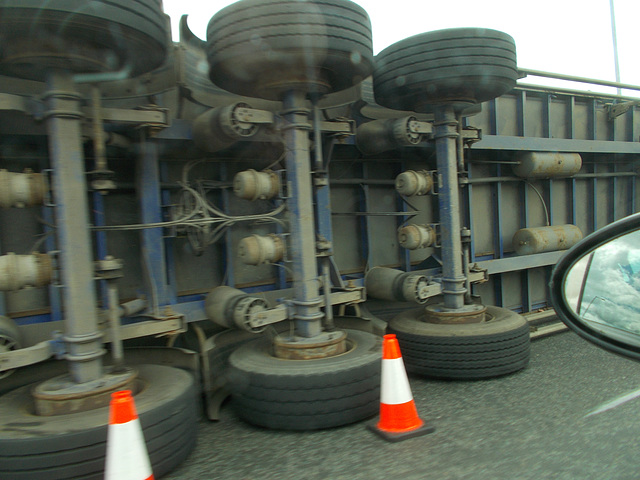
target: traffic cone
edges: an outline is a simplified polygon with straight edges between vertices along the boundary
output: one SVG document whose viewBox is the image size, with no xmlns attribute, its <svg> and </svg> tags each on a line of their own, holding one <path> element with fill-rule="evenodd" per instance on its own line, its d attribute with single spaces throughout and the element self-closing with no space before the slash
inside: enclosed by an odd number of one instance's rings
<svg viewBox="0 0 640 480">
<path fill-rule="evenodd" d="M 387 440 L 394 442 L 433 432 L 435 428 L 426 424 L 418 415 L 403 362 L 398 341 L 395 334 L 384 335 L 383 346 L 381 383 L 381 394 L 380 417 L 378 422 L 367 427 Z"/>
<path fill-rule="evenodd" d="M 112 398 L 110 404 L 110 416 L 107 437 L 107 446 L 105 476 L 105 480 L 154 480 L 141 426 L 137 415 L 131 390 L 124 390 L 112 393 Z"/>
</svg>

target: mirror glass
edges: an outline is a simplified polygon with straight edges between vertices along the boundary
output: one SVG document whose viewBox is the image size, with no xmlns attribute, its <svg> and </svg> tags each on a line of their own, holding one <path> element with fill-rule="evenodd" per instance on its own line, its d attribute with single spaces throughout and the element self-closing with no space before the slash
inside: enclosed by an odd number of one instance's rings
<svg viewBox="0 0 640 480">
<path fill-rule="evenodd" d="M 631 345 L 640 346 L 640 231 L 633 231 L 612 240 L 592 250 L 573 264 L 565 276 L 563 288 L 566 303 L 580 321 L 594 332 Z"/>
</svg>

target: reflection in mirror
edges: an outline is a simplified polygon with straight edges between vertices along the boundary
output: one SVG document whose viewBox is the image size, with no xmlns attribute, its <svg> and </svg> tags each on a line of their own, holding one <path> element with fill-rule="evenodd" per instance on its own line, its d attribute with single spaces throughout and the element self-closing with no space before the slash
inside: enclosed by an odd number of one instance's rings
<svg viewBox="0 0 640 480">
<path fill-rule="evenodd" d="M 573 312 L 588 328 L 620 341 L 640 346 L 640 231 L 634 231 L 603 244 L 580 259 L 570 268 L 565 277 L 564 292 L 566 302 Z"/>
</svg>

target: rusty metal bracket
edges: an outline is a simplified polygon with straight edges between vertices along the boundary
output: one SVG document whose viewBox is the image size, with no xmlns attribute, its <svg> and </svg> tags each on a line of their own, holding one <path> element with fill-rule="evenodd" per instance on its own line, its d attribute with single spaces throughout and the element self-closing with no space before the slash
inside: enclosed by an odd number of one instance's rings
<svg viewBox="0 0 640 480">
<path fill-rule="evenodd" d="M 336 120 L 336 121 L 320 121 L 320 130 L 325 133 L 329 133 L 348 136 L 355 135 L 356 127 L 355 121 L 351 120 L 344 120 L 340 121 Z"/>
<path fill-rule="evenodd" d="M 270 309 L 252 313 L 249 318 L 249 325 L 254 328 L 260 328 L 266 325 L 277 323 L 294 317 L 295 313 L 295 308 L 291 301 L 286 301 Z M 332 292 L 330 296 L 332 305 L 353 305 L 366 301 L 366 291 L 364 287 L 353 287 L 340 291 Z M 319 297 L 318 302 L 318 307 L 325 307 L 325 302 L 324 297 Z"/>
<path fill-rule="evenodd" d="M 482 140 L 482 130 L 478 128 L 474 127 L 467 126 L 462 129 L 462 138 L 463 142 L 467 145 L 471 145 Z"/>
<path fill-rule="evenodd" d="M 624 114 L 630 110 L 634 107 L 640 105 L 640 101 L 627 101 L 629 102 L 605 104 L 605 108 L 607 113 L 607 117 L 609 121 L 613 121 L 616 118 Z"/>
<path fill-rule="evenodd" d="M 237 121 L 241 123 L 262 124 L 272 125 L 275 121 L 275 116 L 272 112 L 268 111 L 255 109 L 246 107 L 240 107 L 233 110 L 234 117 Z"/>
<path fill-rule="evenodd" d="M 156 131 L 168 127 L 171 122 L 169 117 L 170 113 L 169 109 L 160 107 L 156 105 L 139 106 L 134 110 L 103 109 L 103 121 L 108 122 L 110 121 L 120 123 L 130 123 L 136 124 L 137 128 L 147 128 L 152 131 Z M 111 120 L 110 113 L 124 113 L 122 119 Z M 130 118 L 129 122 L 124 121 Z"/>
<path fill-rule="evenodd" d="M 409 128 L 411 132 L 415 133 L 426 134 L 428 135 L 433 133 L 433 124 L 429 122 L 425 122 L 416 120 L 409 121 Z"/>
<path fill-rule="evenodd" d="M 249 324 L 252 328 L 257 329 L 267 325 L 277 323 L 290 317 L 289 308 L 286 304 L 282 304 L 273 308 L 257 312 L 251 314 L 249 320 Z"/>
<path fill-rule="evenodd" d="M 470 283 L 477 284 L 481 284 L 487 282 L 489 278 L 488 270 L 480 267 L 476 264 L 470 265 L 469 275 L 469 279 Z"/>
<path fill-rule="evenodd" d="M 482 130 L 476 127 L 469 126 L 462 128 L 461 133 L 462 140 L 467 146 L 482 140 Z M 429 131 L 426 135 L 426 139 L 430 141 L 435 141 L 435 135 L 433 131 Z M 417 122 L 420 123 L 427 123 L 425 122 Z"/>
</svg>

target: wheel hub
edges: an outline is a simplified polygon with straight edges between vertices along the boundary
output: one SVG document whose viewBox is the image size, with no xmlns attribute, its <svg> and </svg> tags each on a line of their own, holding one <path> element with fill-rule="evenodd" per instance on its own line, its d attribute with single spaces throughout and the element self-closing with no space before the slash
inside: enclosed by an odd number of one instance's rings
<svg viewBox="0 0 640 480">
<path fill-rule="evenodd" d="M 32 394 L 37 415 L 46 416 L 60 415 L 91 410 L 109 405 L 111 393 L 125 388 L 136 392 L 135 383 L 137 376 L 137 371 L 129 368 L 118 370 L 106 368 L 103 376 L 96 380 L 84 383 L 76 383 L 69 373 L 45 381 L 34 388 Z"/>
<path fill-rule="evenodd" d="M 283 79 L 279 75 L 272 78 L 265 78 L 263 84 L 260 88 L 260 95 L 266 98 L 279 98 L 285 93 L 293 90 L 311 93 L 322 96 L 331 92 L 331 86 L 329 81 L 323 71 L 319 69 L 315 69 L 308 75 L 292 74 Z"/>
<path fill-rule="evenodd" d="M 475 304 L 467 305 L 459 309 L 450 309 L 445 307 L 444 304 L 435 304 L 425 307 L 424 319 L 427 323 L 446 324 L 460 324 L 480 323 L 486 320 L 487 306 Z"/>
<path fill-rule="evenodd" d="M 331 357 L 347 352 L 347 334 L 343 331 L 334 331 L 332 332 L 323 332 L 319 335 L 307 338 L 286 334 L 281 334 L 275 337 L 273 343 L 275 356 L 278 358 L 294 360 L 310 360 Z"/>
</svg>

